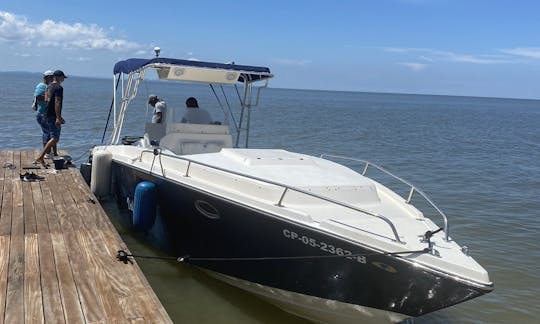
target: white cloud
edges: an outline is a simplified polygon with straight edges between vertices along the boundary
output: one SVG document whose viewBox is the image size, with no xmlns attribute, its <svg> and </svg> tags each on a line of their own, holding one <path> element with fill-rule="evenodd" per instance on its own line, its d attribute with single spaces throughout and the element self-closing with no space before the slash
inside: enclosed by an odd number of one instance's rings
<svg viewBox="0 0 540 324">
<path fill-rule="evenodd" d="M 81 62 L 92 61 L 92 58 L 88 57 L 68 57 L 68 60 L 76 61 Z"/>
<path fill-rule="evenodd" d="M 85 24 L 79 23 L 69 24 L 61 22 L 56 22 L 52 20 L 45 20 L 38 24 L 29 23 L 25 16 L 20 16 L 7 12 L 0 11 L 0 41 L 13 42 L 28 46 L 36 45 L 43 47 L 57 47 L 94 50 L 131 51 L 141 49 L 147 47 L 137 43 L 123 39 L 116 39 L 110 36 L 106 30 L 94 24 Z M 114 31 L 113 26 L 108 31 Z"/>
<path fill-rule="evenodd" d="M 434 62 L 441 61 L 480 64 L 494 64 L 509 63 L 513 61 L 507 56 L 479 54 L 464 54 L 426 48 L 392 48 L 384 48 L 385 51 L 389 52 L 409 54 L 417 56 L 417 58 L 425 61 Z"/>
<path fill-rule="evenodd" d="M 291 65 L 296 65 L 303 66 L 311 63 L 313 61 L 308 60 L 298 59 L 278 58 L 274 59 L 273 58 L 273 62 L 278 64 Z"/>
<path fill-rule="evenodd" d="M 26 43 L 31 39 L 35 37 L 35 30 L 29 27 L 26 18 L 22 17 L 6 12 L 0 11 L 0 40 L 12 42 L 18 41 L 16 42 Z"/>
<path fill-rule="evenodd" d="M 433 4 L 441 2 L 441 0 L 398 0 L 398 2 L 405 3 L 405 4 L 420 5 Z"/>
<path fill-rule="evenodd" d="M 19 52 L 13 54 L 16 55 L 14 56 L 26 58 L 34 56 L 35 55 L 33 55 L 29 53 L 17 53 Z"/>
<path fill-rule="evenodd" d="M 422 55 L 418 57 L 420 58 L 419 59 L 430 62 L 434 62 L 434 60 L 432 58 Z"/>
<path fill-rule="evenodd" d="M 537 59 L 540 58 L 540 47 L 516 47 L 518 48 L 508 49 L 501 49 L 500 51 L 507 54 L 524 57 Z"/>
<path fill-rule="evenodd" d="M 464 54 L 446 53 L 448 61 L 459 62 L 479 64 L 490 64 L 509 63 L 509 60 L 506 58 L 498 58 L 494 56 L 490 55 L 472 55 Z"/>
<path fill-rule="evenodd" d="M 414 71 L 420 71 L 426 68 L 427 64 L 418 63 L 406 62 L 402 62 L 397 64 L 407 67 Z"/>
</svg>

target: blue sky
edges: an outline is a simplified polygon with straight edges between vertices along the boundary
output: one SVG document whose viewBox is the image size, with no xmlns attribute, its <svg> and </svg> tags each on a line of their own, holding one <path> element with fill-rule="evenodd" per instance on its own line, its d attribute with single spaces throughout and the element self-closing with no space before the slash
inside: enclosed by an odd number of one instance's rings
<svg viewBox="0 0 540 324">
<path fill-rule="evenodd" d="M 221 62 L 234 61 L 238 64 L 269 66 L 276 77 L 271 83 L 272 87 L 288 88 L 459 95 L 540 99 L 540 0 L 441 0 L 271 1 L 154 1 L 150 2 L 98 0 L 80 2 L 59 0 L 53 2 L 5 0 L 0 3 L 0 71 L 39 71 L 61 68 L 69 75 L 110 77 L 115 61 L 131 57 L 151 57 L 154 45 L 162 48 L 162 57 L 169 57 Z"/>
</svg>

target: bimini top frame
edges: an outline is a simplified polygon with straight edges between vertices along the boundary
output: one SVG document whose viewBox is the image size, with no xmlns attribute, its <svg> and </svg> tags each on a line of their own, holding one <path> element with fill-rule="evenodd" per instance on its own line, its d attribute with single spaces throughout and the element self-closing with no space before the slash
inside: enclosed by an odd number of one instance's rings
<svg viewBox="0 0 540 324">
<path fill-rule="evenodd" d="M 133 58 L 118 62 L 114 65 L 114 74 L 128 74 L 150 68 L 154 68 L 158 70 L 159 79 L 224 84 L 233 84 L 239 82 L 251 82 L 263 80 L 273 77 L 268 67 L 261 67 L 218 63 L 186 60 L 178 59 L 164 58 L 144 59 Z"/>
<path fill-rule="evenodd" d="M 114 145 L 119 143 L 124 116 L 128 106 L 132 99 L 136 97 L 140 81 L 144 79 L 145 71 L 149 69 L 157 70 L 158 79 L 191 82 L 197 82 L 222 85 L 227 84 L 235 85 L 240 82 L 244 85 L 243 98 L 240 98 L 241 110 L 239 124 L 237 130 L 236 146 L 239 146 L 241 130 L 245 130 L 245 147 L 248 146 L 250 115 L 250 108 L 257 105 L 261 88 L 267 87 L 269 79 L 273 77 L 269 68 L 263 67 L 207 62 L 156 57 L 152 59 L 133 58 L 117 62 L 114 67 L 114 94 L 113 98 L 114 116 L 114 128 L 110 143 Z M 259 81 L 264 81 L 264 85 L 258 88 L 255 99 L 253 96 L 252 84 Z M 122 81 L 122 97 L 118 104 L 117 92 L 120 81 Z M 246 119 L 246 127 L 242 128 L 243 119 Z M 247 116 L 243 113 L 247 108 Z M 116 111 L 119 104 L 120 110 Z M 124 75 L 128 75 L 126 81 Z"/>
</svg>

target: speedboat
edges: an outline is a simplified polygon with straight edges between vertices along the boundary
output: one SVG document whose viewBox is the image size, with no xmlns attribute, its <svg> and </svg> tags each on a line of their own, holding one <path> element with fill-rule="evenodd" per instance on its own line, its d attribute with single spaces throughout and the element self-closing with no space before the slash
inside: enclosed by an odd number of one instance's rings
<svg viewBox="0 0 540 324">
<path fill-rule="evenodd" d="M 157 56 L 151 59 L 127 59 L 114 65 L 113 125 L 108 143 L 93 148 L 87 174 L 93 193 L 98 197 L 115 197 L 121 206 L 129 209 L 133 229 L 145 232 L 162 249 L 179 260 L 195 266 L 223 281 L 251 292 L 289 312 L 316 322 L 326 323 L 375 322 L 398 322 L 460 303 L 492 291 L 494 286 L 486 270 L 471 257 L 466 246 L 461 246 L 451 238 L 448 217 L 417 187 L 372 162 L 335 155 L 312 156 L 279 149 L 248 148 L 251 110 L 259 104 L 259 95 L 273 76 L 269 68 L 263 67 L 163 58 Z M 159 124 L 146 123 L 135 137 L 122 135 L 124 118 L 146 77 L 153 77 L 155 82 L 171 82 L 179 86 L 189 83 L 208 84 L 217 98 L 221 88 L 229 86 L 237 92 L 238 110 L 229 109 L 227 119 L 209 124 L 190 124 L 175 121 L 174 109 L 168 109 L 166 122 Z M 379 173 L 408 188 L 403 196 L 369 175 Z M 440 227 L 413 203 L 434 210 Z M 361 166 L 359 171 L 345 165 L 348 161 Z M 230 101 L 221 99 L 222 106 Z"/>
</svg>

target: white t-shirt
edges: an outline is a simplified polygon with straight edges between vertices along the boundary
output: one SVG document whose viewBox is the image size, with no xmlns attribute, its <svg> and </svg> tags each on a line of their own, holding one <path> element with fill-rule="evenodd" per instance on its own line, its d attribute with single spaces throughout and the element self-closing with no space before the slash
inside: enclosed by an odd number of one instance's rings
<svg viewBox="0 0 540 324">
<path fill-rule="evenodd" d="M 160 112 L 161 114 L 161 123 L 165 123 L 167 106 L 166 107 L 166 102 L 162 100 L 159 100 L 154 106 L 152 119 L 152 123 L 157 123 L 158 117 L 157 113 Z"/>
<path fill-rule="evenodd" d="M 183 123 L 204 124 L 211 124 L 212 122 L 211 116 L 210 116 L 209 112 L 203 109 L 199 108 L 187 108 L 187 109 L 181 121 Z"/>
</svg>

